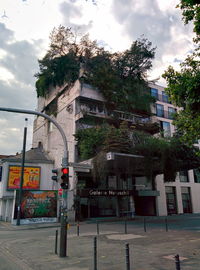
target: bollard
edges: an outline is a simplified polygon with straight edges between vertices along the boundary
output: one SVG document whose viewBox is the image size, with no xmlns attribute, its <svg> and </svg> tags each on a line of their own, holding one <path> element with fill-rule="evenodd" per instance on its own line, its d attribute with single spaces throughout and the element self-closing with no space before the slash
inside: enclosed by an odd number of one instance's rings
<svg viewBox="0 0 200 270">
<path fill-rule="evenodd" d="M 97 270 L 97 237 L 94 237 L 94 270 Z"/>
<path fill-rule="evenodd" d="M 99 222 L 98 221 L 96 222 L 97 228 L 97 235 L 99 235 Z"/>
<path fill-rule="evenodd" d="M 126 270 L 130 270 L 130 262 L 129 249 L 129 244 L 127 243 L 125 248 L 126 256 Z"/>
<path fill-rule="evenodd" d="M 78 221 L 77 226 L 77 236 L 79 236 L 80 231 L 79 227 L 80 225 Z"/>
<path fill-rule="evenodd" d="M 166 232 L 168 232 L 168 222 L 167 218 L 165 218 L 165 222 Z"/>
<path fill-rule="evenodd" d="M 146 233 L 146 218 L 144 218 L 144 230 Z"/>
<path fill-rule="evenodd" d="M 127 221 L 125 219 L 124 228 L 124 233 L 127 234 Z"/>
<path fill-rule="evenodd" d="M 57 251 L 58 237 L 58 230 L 56 230 L 55 243 L 55 254 L 58 254 Z"/>
<path fill-rule="evenodd" d="M 178 253 L 176 256 L 175 254 L 175 260 L 176 270 L 181 270 L 180 265 L 180 261 Z"/>
</svg>

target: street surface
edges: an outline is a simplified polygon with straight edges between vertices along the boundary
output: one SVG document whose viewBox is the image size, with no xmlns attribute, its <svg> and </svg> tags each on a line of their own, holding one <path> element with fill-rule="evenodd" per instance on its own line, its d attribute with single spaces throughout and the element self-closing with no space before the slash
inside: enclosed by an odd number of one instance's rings
<svg viewBox="0 0 200 270">
<path fill-rule="evenodd" d="M 56 229 L 60 229 L 58 223 L 54 224 L 39 224 L 14 226 L 4 222 L 0 222 L 0 270 L 85 270 L 94 270 L 93 255 L 94 252 L 93 247 L 94 237 L 97 236 L 97 270 L 126 270 L 125 249 L 125 244 L 129 243 L 130 251 L 130 269 L 139 270 L 171 270 L 176 269 L 174 256 L 179 253 L 181 260 L 181 270 L 196 270 L 200 269 L 200 215 L 183 215 L 168 217 L 167 222 L 165 218 L 151 217 L 142 218 L 136 217 L 135 221 L 128 221 L 126 226 L 124 221 L 103 222 L 99 219 L 99 234 L 97 235 L 97 226 L 95 222 L 91 223 L 84 222 L 80 223 L 80 236 L 77 235 L 77 228 L 76 224 L 72 224 L 68 231 L 68 249 L 66 258 L 60 258 L 55 252 L 55 237 Z"/>
</svg>

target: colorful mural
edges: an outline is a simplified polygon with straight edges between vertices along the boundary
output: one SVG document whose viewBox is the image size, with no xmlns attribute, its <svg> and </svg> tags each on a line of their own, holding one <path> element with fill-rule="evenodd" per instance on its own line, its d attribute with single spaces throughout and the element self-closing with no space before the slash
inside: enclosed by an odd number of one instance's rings
<svg viewBox="0 0 200 270">
<path fill-rule="evenodd" d="M 22 195 L 21 212 L 21 219 L 37 218 L 50 217 L 48 218 L 57 217 L 57 191 L 23 191 Z M 17 192 L 16 201 L 17 203 L 18 199 L 19 192 Z M 15 219 L 17 215 L 16 211 L 15 210 Z M 17 207 L 14 208 L 17 209 Z"/>
</svg>

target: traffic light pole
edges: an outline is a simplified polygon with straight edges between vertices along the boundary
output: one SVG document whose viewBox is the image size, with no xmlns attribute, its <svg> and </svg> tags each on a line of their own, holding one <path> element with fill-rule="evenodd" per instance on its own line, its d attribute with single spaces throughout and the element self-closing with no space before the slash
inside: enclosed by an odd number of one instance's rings
<svg viewBox="0 0 200 270">
<path fill-rule="evenodd" d="M 62 161 L 62 167 L 68 167 L 68 148 L 66 136 L 62 128 L 56 121 L 46 114 L 43 113 L 30 110 L 19 109 L 9 108 L 0 107 L 0 111 L 4 111 L 16 113 L 28 114 L 37 115 L 47 119 L 55 125 L 59 131 L 62 137 L 64 145 L 64 153 Z M 60 257 L 66 257 L 67 249 L 66 247 L 67 243 L 67 219 L 68 221 L 67 212 L 68 208 L 67 203 L 67 199 L 69 198 L 66 198 L 65 205 L 64 204 L 64 199 L 65 201 L 64 197 L 62 201 L 63 204 L 61 210 L 61 222 L 60 241 Z"/>
</svg>

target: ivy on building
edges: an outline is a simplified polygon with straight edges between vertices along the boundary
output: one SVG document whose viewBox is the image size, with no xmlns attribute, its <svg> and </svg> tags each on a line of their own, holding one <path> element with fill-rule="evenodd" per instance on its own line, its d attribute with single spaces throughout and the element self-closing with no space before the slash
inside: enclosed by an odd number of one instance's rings
<svg viewBox="0 0 200 270">
<path fill-rule="evenodd" d="M 105 125 L 86 129 L 78 130 L 75 136 L 78 142 L 78 147 L 80 156 L 82 160 L 93 158 L 93 168 L 94 178 L 98 179 L 102 179 L 109 171 L 107 167 L 106 153 L 111 152 L 123 153 L 135 155 L 143 157 L 141 158 L 131 160 L 124 166 L 126 171 L 133 173 L 137 166 L 143 174 L 146 175 L 149 180 L 154 180 L 155 175 L 163 173 L 164 175 L 164 181 L 168 182 L 170 181 L 174 181 L 176 176 L 177 171 L 198 167 L 200 163 L 200 158 L 198 157 L 199 149 L 193 146 L 189 147 L 182 143 L 179 137 L 159 138 L 154 137 L 147 133 L 133 129 L 135 128 L 130 129 L 126 122 L 122 122 L 119 128 L 113 126 Z"/>
</svg>

